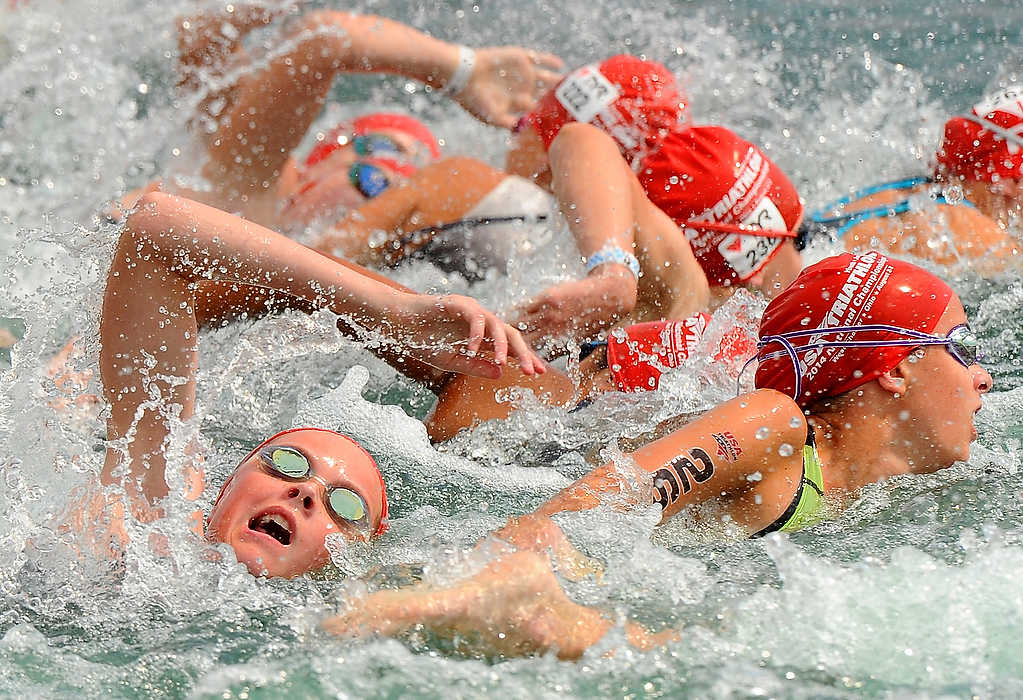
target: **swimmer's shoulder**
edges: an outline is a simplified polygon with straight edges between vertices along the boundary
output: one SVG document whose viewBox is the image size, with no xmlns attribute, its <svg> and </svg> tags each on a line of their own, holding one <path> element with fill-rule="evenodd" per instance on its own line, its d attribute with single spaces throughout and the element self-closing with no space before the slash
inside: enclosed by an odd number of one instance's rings
<svg viewBox="0 0 1023 700">
<path fill-rule="evenodd" d="M 465 156 L 452 156 L 430 164 L 422 168 L 403 185 L 403 189 L 415 191 L 418 211 L 425 221 L 454 221 L 464 216 L 507 177 L 505 173 L 477 159 Z"/>
</svg>

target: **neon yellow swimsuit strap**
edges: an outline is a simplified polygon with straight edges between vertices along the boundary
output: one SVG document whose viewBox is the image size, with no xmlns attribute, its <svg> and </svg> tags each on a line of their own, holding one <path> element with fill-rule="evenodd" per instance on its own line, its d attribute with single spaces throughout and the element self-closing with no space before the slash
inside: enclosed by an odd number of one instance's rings
<svg viewBox="0 0 1023 700">
<path fill-rule="evenodd" d="M 823 479 L 822 466 L 815 445 L 809 444 L 803 446 L 803 476 L 800 496 L 794 512 L 779 529 L 783 531 L 794 531 L 813 524 L 823 519 Z"/>
</svg>

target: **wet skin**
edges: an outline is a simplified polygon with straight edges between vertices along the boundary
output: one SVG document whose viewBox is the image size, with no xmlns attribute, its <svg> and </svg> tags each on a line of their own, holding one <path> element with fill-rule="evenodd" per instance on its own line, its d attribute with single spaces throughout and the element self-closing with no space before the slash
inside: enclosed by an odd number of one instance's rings
<svg viewBox="0 0 1023 700">
<path fill-rule="evenodd" d="M 230 544 L 239 560 L 253 575 L 291 578 L 322 567 L 330 561 L 324 538 L 338 534 L 350 541 L 366 541 L 376 532 L 382 517 L 383 488 L 377 469 L 363 450 L 347 438 L 328 431 L 307 429 L 278 436 L 264 447 L 282 446 L 300 450 L 309 461 L 314 478 L 297 481 L 287 480 L 271 474 L 262 465 L 262 447 L 245 459 L 224 486 L 212 510 L 207 529 L 208 538 Z M 350 489 L 362 497 L 368 510 L 367 527 L 359 527 L 347 522 L 337 522 L 326 505 L 326 489 L 335 486 Z"/>
</svg>

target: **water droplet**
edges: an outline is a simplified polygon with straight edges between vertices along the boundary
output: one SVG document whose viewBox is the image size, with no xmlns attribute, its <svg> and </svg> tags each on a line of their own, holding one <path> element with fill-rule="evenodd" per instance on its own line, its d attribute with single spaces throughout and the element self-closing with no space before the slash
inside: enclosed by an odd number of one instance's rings
<svg viewBox="0 0 1023 700">
<path fill-rule="evenodd" d="M 792 445 L 788 443 L 783 443 L 779 446 L 778 451 L 779 455 L 783 457 L 787 457 L 793 455 L 794 449 Z"/>
<path fill-rule="evenodd" d="M 756 471 L 746 476 L 747 481 L 754 482 L 758 482 L 762 480 L 762 475 L 760 471 Z"/>
<path fill-rule="evenodd" d="M 756 431 L 755 436 L 757 440 L 763 440 L 767 438 L 771 433 L 770 429 L 765 426 L 762 426 Z"/>
</svg>

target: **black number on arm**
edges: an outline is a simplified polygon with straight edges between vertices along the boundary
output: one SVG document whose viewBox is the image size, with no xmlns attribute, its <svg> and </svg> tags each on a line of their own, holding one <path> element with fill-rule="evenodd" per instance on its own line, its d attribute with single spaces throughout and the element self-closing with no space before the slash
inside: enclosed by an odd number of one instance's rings
<svg viewBox="0 0 1023 700">
<path fill-rule="evenodd" d="M 676 501 L 677 501 L 680 494 L 679 485 L 673 472 L 667 468 L 663 468 L 654 473 L 655 495 L 654 501 L 660 505 L 663 510 Z"/>
<path fill-rule="evenodd" d="M 692 490 L 693 482 L 702 483 L 710 479 L 714 473 L 714 465 L 708 453 L 699 448 L 692 448 L 689 456 L 681 455 L 673 460 L 667 468 L 662 468 L 654 473 L 655 495 L 654 500 L 664 509 L 676 502 L 680 496 L 688 493 Z M 698 467 L 694 460 L 701 464 L 702 468 Z"/>
</svg>

